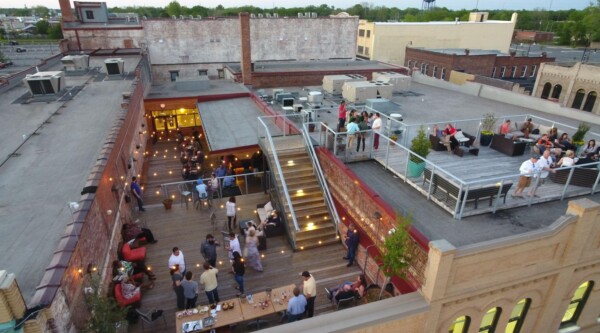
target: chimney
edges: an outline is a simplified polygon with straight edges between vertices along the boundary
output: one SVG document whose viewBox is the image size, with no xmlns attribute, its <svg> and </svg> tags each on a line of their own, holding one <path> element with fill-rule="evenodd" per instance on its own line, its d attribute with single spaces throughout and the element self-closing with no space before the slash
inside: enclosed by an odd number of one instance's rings
<svg viewBox="0 0 600 333">
<path fill-rule="evenodd" d="M 71 9 L 70 0 L 59 0 L 62 18 L 64 22 L 73 22 L 74 20 Z"/>
<path fill-rule="evenodd" d="M 470 52 L 470 49 L 466 48 L 464 51 L 465 56 L 469 56 Z"/>
<path fill-rule="evenodd" d="M 240 23 L 241 49 L 241 60 L 242 78 L 243 84 L 248 85 L 252 85 L 251 58 L 251 47 L 250 20 L 250 14 L 246 12 L 242 12 L 244 13 L 239 13 Z"/>
</svg>

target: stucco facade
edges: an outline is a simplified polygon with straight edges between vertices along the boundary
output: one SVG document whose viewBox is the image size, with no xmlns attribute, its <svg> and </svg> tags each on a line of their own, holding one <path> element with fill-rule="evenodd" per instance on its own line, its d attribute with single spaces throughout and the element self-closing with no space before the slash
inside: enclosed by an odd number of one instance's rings
<svg viewBox="0 0 600 333">
<path fill-rule="evenodd" d="M 600 116 L 600 102 L 598 98 L 600 91 L 600 67 L 578 63 L 571 67 L 564 67 L 552 64 L 542 64 L 538 73 L 535 86 L 533 91 L 535 96 L 545 99 L 550 99 L 556 101 L 562 105 L 576 109 L 590 112 Z"/>
<path fill-rule="evenodd" d="M 356 55 L 363 58 L 402 65 L 405 61 L 405 47 L 442 48 L 472 48 L 492 50 L 508 53 L 517 17 L 516 12 L 510 21 L 500 21 L 482 20 L 476 20 L 477 15 L 472 15 L 472 21 L 466 22 L 406 22 L 392 23 L 360 21 L 358 27 L 357 46 Z"/>
</svg>

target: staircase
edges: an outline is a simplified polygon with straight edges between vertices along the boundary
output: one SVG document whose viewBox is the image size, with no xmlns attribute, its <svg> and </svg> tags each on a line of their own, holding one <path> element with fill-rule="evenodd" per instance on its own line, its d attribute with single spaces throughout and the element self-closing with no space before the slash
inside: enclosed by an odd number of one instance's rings
<svg viewBox="0 0 600 333">
<path fill-rule="evenodd" d="M 300 230 L 295 231 L 290 209 L 286 200 L 280 175 L 276 171 L 272 152 L 266 151 L 270 165 L 276 180 L 279 203 L 283 205 L 289 227 L 290 237 L 295 240 L 295 249 L 300 250 L 322 246 L 338 242 L 335 226 L 325 202 L 322 189 L 314 172 L 312 163 L 304 145 L 302 135 L 295 136 L 274 137 L 273 140 L 286 185 Z"/>
</svg>

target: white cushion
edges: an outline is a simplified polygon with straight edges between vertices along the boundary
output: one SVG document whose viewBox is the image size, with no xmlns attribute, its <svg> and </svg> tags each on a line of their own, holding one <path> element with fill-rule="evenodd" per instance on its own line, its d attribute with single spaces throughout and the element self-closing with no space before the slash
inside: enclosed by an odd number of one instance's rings
<svg viewBox="0 0 600 333">
<path fill-rule="evenodd" d="M 273 209 L 272 203 L 269 200 L 269 202 L 265 204 L 264 209 L 267 213 L 270 213 Z"/>
</svg>

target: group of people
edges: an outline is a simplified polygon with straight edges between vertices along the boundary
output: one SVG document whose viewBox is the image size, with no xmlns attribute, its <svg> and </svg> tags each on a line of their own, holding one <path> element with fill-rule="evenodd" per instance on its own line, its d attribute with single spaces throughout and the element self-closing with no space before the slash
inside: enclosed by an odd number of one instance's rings
<svg viewBox="0 0 600 333">
<path fill-rule="evenodd" d="M 433 133 L 447 149 L 451 155 L 459 146 L 459 142 L 455 136 L 458 131 L 451 123 L 447 123 L 444 128 L 445 129 L 441 129 L 437 124 L 433 127 L 432 131 Z"/>
<path fill-rule="evenodd" d="M 366 111 L 362 111 L 359 115 L 355 109 L 347 110 L 345 101 L 342 101 L 338 109 L 338 119 L 339 121 L 337 131 L 340 132 L 345 129 L 347 134 L 347 145 L 348 149 L 352 149 L 354 140 L 357 139 L 356 152 L 360 152 L 362 143 L 362 151 L 365 150 L 367 134 L 369 129 L 372 129 L 374 133 L 373 144 L 374 149 L 378 149 L 379 145 L 379 136 L 382 123 L 378 113 L 367 113 Z"/>
</svg>

